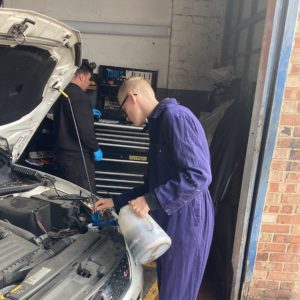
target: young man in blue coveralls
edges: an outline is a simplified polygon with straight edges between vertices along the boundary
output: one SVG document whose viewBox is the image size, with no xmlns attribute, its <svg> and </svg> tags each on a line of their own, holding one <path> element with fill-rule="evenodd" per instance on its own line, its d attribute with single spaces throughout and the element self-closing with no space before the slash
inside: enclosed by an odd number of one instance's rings
<svg viewBox="0 0 300 300">
<path fill-rule="evenodd" d="M 131 77 L 121 86 L 118 93 L 118 99 L 121 107 L 126 114 L 128 119 L 136 126 L 141 126 L 148 119 L 150 142 L 149 148 L 147 181 L 143 186 L 136 188 L 117 197 L 97 200 L 94 209 L 98 211 L 113 207 L 118 211 L 121 207 L 129 203 L 137 214 L 143 217 L 150 211 L 151 215 L 172 239 L 172 244 L 169 250 L 156 261 L 157 267 L 159 294 L 159 300 L 195 300 L 201 284 L 208 256 L 212 238 L 214 222 L 213 206 L 208 188 L 211 181 L 211 174 L 209 149 L 204 131 L 198 120 L 190 110 L 183 106 L 179 105 L 175 99 L 168 98 L 158 102 L 150 85 L 143 78 Z"/>
</svg>

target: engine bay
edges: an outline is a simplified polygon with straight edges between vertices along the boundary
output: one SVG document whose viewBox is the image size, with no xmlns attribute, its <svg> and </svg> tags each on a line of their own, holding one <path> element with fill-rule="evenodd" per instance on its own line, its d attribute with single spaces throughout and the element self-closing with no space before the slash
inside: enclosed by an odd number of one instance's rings
<svg viewBox="0 0 300 300">
<path fill-rule="evenodd" d="M 79 189 L 72 194 L 68 191 L 68 184 L 62 183 L 55 178 L 22 166 L 14 165 L 7 174 L 7 178 L 4 183 L 0 184 L 0 294 L 6 296 L 2 299 L 42 299 L 42 295 L 46 294 L 52 299 L 61 298 L 61 295 L 65 295 L 66 299 L 89 299 L 89 295 L 99 294 L 100 299 L 108 299 L 113 295 L 120 297 L 130 282 L 129 264 L 123 237 L 119 234 L 114 226 L 100 227 L 89 227 L 92 223 L 92 212 L 90 208 L 94 197 Z M 113 281 L 111 276 L 116 273 Z M 15 291 L 18 286 L 22 287 Z M 108 218 L 112 216 L 106 214 Z"/>
</svg>

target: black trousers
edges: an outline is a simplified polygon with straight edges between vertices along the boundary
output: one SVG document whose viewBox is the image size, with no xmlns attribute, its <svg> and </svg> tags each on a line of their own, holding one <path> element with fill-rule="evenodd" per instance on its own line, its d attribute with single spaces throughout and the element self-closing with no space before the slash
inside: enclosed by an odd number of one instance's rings
<svg viewBox="0 0 300 300">
<path fill-rule="evenodd" d="M 80 152 L 72 152 L 61 150 L 56 152 L 56 162 L 58 170 L 58 176 L 90 191 L 90 187 L 93 193 L 96 193 L 95 170 L 93 157 L 91 153 L 84 153 L 84 157 L 87 169 L 87 175 L 84 165 L 82 155 Z"/>
</svg>

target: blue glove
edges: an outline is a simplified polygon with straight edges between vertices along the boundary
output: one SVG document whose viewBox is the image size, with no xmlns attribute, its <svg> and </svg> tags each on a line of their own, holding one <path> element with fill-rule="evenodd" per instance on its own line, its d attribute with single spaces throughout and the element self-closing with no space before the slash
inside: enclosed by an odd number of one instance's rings
<svg viewBox="0 0 300 300">
<path fill-rule="evenodd" d="M 99 148 L 98 150 L 94 152 L 94 160 L 97 161 L 101 161 L 103 158 L 103 153 L 101 149 Z"/>
<path fill-rule="evenodd" d="M 92 112 L 93 110 L 93 116 L 98 119 L 102 116 L 102 114 L 100 110 L 95 108 L 93 108 Z"/>
</svg>

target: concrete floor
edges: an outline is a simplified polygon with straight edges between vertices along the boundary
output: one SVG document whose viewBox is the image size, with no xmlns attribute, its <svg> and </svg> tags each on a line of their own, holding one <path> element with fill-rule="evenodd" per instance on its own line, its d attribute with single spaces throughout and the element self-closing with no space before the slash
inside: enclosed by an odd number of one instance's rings
<svg viewBox="0 0 300 300">
<path fill-rule="evenodd" d="M 200 289 L 200 291 L 197 300 L 222 300 L 218 294 L 219 290 L 217 283 L 214 281 L 209 280 L 205 278 Z"/>
<path fill-rule="evenodd" d="M 144 266 L 144 300 L 158 300 L 158 291 L 157 287 L 156 278 L 155 264 L 151 263 L 150 265 Z M 204 277 L 199 293 L 197 300 L 222 300 L 218 294 L 220 288 L 217 283 L 213 275 L 212 275 L 207 272 Z"/>
</svg>

